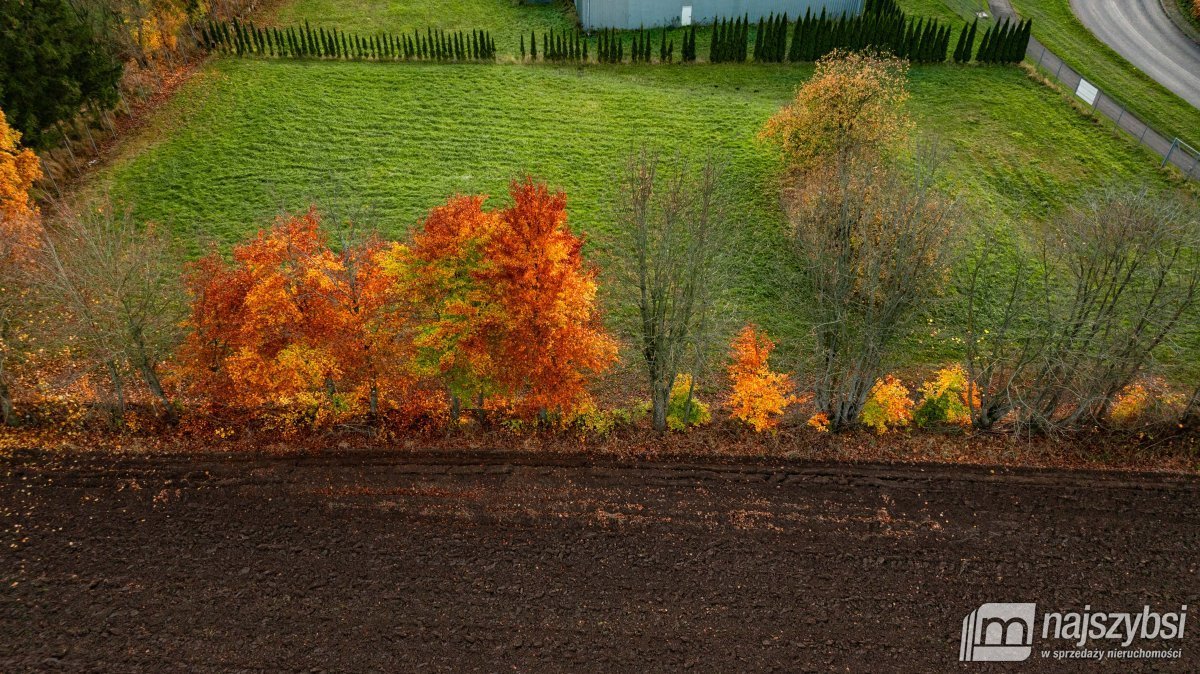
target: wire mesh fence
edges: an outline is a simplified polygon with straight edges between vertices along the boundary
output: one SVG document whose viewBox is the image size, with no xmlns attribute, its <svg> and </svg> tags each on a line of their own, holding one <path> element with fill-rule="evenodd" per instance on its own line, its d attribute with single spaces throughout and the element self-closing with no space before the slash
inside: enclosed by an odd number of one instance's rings
<svg viewBox="0 0 1200 674">
<path fill-rule="evenodd" d="M 1177 137 L 1169 137 L 1151 127 L 1129 110 L 1127 104 L 1089 82 L 1077 71 L 1035 39 L 1031 39 L 1025 56 L 1043 74 L 1066 87 L 1085 105 L 1091 108 L 1092 114 L 1098 114 L 1112 121 L 1115 126 L 1163 158 L 1161 166 L 1173 165 L 1190 178 L 1200 180 L 1200 153 Z M 992 0 L 989 4 L 994 15 L 1015 20 L 1017 16 L 1006 0 Z"/>
</svg>

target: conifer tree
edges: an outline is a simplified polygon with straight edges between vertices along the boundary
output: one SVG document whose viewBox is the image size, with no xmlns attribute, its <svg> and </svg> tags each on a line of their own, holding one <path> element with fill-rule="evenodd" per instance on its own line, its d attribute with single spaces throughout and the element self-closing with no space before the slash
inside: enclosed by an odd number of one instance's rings
<svg viewBox="0 0 1200 674">
<path fill-rule="evenodd" d="M 667 32 L 665 28 L 661 35 L 661 44 L 659 52 L 659 58 L 661 63 L 667 63 Z"/>
<path fill-rule="evenodd" d="M 974 44 L 977 32 L 978 18 L 976 18 L 972 23 L 967 34 L 966 45 L 963 51 L 963 63 L 967 63 L 971 61 L 973 57 Z"/>
<path fill-rule="evenodd" d="M 978 51 L 976 55 L 976 60 L 981 63 L 989 63 L 990 46 L 993 40 L 997 25 L 993 25 L 988 28 L 983 37 Z"/>
<path fill-rule="evenodd" d="M 763 39 L 764 23 L 762 19 L 760 18 L 756 32 L 753 56 L 754 61 L 759 62 L 761 58 Z"/>
<path fill-rule="evenodd" d="M 786 60 L 789 18 L 786 12 L 780 18 L 776 33 L 775 61 L 781 63 Z"/>
<path fill-rule="evenodd" d="M 788 55 L 788 60 L 792 62 L 798 62 L 802 60 L 802 53 L 801 49 L 803 45 L 804 33 L 804 26 L 808 19 L 807 11 L 804 18 L 798 18 L 794 25 L 791 46 Z"/>
</svg>

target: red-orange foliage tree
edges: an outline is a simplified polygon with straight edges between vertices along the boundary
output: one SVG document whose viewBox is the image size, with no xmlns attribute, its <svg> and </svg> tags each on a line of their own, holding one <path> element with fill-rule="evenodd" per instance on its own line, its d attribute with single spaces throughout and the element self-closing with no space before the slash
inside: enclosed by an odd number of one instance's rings
<svg viewBox="0 0 1200 674">
<path fill-rule="evenodd" d="M 503 364 L 496 378 L 509 393 L 519 397 L 519 411 L 573 410 L 586 399 L 587 378 L 608 368 L 616 359 L 616 344 L 600 325 L 600 315 L 596 305 L 597 285 L 595 271 L 583 262 L 582 241 L 567 226 L 566 196 L 528 178 L 509 187 L 513 204 L 500 213 L 499 222 L 485 250 L 487 262 L 482 271 L 487 286 L 495 295 L 488 321 L 496 336 L 494 359 Z"/>
<path fill-rule="evenodd" d="M 379 264 L 380 243 L 373 239 L 343 247 L 342 253 L 334 253 L 320 227 L 320 219 L 314 208 L 305 214 L 282 218 L 250 242 L 234 248 L 232 263 L 213 253 L 191 265 L 186 281 L 192 297 L 189 335 L 181 352 L 180 373 L 192 391 L 212 401 L 243 408 L 274 407 L 311 412 L 354 412 L 366 404 L 373 413 L 382 405 L 401 408 L 414 402 L 407 397 L 411 380 L 405 367 L 407 351 L 387 327 L 384 312 L 391 284 Z"/>
<path fill-rule="evenodd" d="M 567 228 L 566 196 L 528 179 L 511 184 L 512 206 L 492 213 L 483 210 L 484 197 L 456 197 L 432 211 L 409 245 L 393 246 L 385 266 L 395 279 L 399 313 L 408 316 L 421 371 L 442 381 L 451 396 L 451 416 L 456 417 L 461 399 L 492 396 L 494 405 L 505 405 L 520 416 L 549 411 L 573 411 L 587 400 L 586 386 L 589 377 L 606 369 L 616 358 L 616 345 L 600 326 L 595 272 L 582 261 L 582 241 Z"/>
</svg>

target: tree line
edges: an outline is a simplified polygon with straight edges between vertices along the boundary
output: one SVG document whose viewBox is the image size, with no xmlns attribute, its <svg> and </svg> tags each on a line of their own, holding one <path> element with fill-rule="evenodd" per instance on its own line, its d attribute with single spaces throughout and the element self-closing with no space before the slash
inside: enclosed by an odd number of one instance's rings
<svg viewBox="0 0 1200 674">
<path fill-rule="evenodd" d="M 303 26 L 283 27 L 262 27 L 234 20 L 226 22 L 210 21 L 200 29 L 202 42 L 208 49 L 221 53 L 242 56 L 371 60 L 495 61 L 496 53 L 495 41 L 487 30 L 457 31 L 449 32 L 430 28 L 423 32 L 416 30 L 410 35 L 385 32 L 365 36 L 336 29 L 314 28 L 306 21 Z"/>
<path fill-rule="evenodd" d="M 975 53 L 975 60 L 981 63 L 1017 63 L 1024 59 L 1031 36 L 1032 20 L 1028 19 L 1023 22 L 1013 23 L 1004 18 L 1000 23 L 991 25 L 985 33 L 978 49 Z M 954 61 L 958 63 L 969 62 L 972 57 L 973 47 L 978 27 L 977 18 L 969 27 L 964 25 L 953 56 Z"/>
<path fill-rule="evenodd" d="M 951 54 L 950 45 L 954 37 L 949 25 L 933 19 L 907 16 L 892 0 L 871 0 L 860 15 L 828 15 L 824 10 L 814 15 L 811 10 L 794 22 L 785 14 L 771 14 L 753 25 L 747 16 L 718 18 L 713 22 L 708 63 L 738 63 L 750 61 L 758 63 L 813 62 L 834 51 L 878 50 L 920 64 L 944 63 Z M 975 46 L 979 20 L 961 30 L 952 53 L 954 62 L 1015 63 L 1023 59 L 1031 34 L 1031 19 L 1017 24 L 1004 20 L 987 28 L 976 51 Z M 603 28 L 596 34 L 595 63 L 653 63 L 673 63 L 676 29 L 624 31 Z M 578 32 L 565 35 L 552 32 L 541 34 L 541 60 L 554 61 L 589 62 L 589 37 Z M 698 61 L 696 25 L 679 30 L 681 47 L 680 62 L 687 63 Z M 538 61 L 537 32 L 530 34 L 529 59 Z M 520 37 L 520 60 L 526 60 L 526 42 Z"/>
</svg>

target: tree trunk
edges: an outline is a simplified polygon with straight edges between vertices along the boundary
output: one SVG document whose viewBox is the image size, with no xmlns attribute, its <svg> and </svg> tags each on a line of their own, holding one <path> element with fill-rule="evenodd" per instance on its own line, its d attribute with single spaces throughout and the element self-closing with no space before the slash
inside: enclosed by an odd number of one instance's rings
<svg viewBox="0 0 1200 674">
<path fill-rule="evenodd" d="M 72 160 L 72 164 L 77 166 L 78 161 L 73 150 L 71 141 L 65 130 L 64 126 L 61 121 L 56 125 L 63 139 L 63 145 L 67 150 Z"/>
<path fill-rule="evenodd" d="M 450 394 L 450 407 L 449 412 L 450 420 L 449 429 L 456 429 L 459 424 L 459 420 L 461 413 L 461 402 L 457 395 L 453 394 Z"/>
<path fill-rule="evenodd" d="M 1180 423 L 1185 424 L 1189 423 L 1193 417 L 1200 413 L 1200 386 L 1198 386 L 1182 413 L 1180 417 Z"/>
<path fill-rule="evenodd" d="M 125 410 L 125 399 L 122 379 L 115 361 L 110 359 L 106 363 L 113 386 L 115 399 L 110 410 L 112 417 L 113 426 L 119 428 L 123 426 L 123 422 Z"/>
<path fill-rule="evenodd" d="M 169 398 L 166 394 L 162 386 L 161 381 L 152 365 L 144 361 L 139 367 L 142 377 L 148 388 L 159 402 L 163 410 L 163 417 L 168 423 L 173 424 L 177 422 L 177 417 L 173 406 Z"/>
<path fill-rule="evenodd" d="M 15 426 L 17 422 L 10 391 L 2 363 L 0 363 L 0 422 L 7 426 Z"/>
<path fill-rule="evenodd" d="M 655 384 L 652 390 L 652 417 L 654 429 L 659 432 L 665 432 L 667 429 L 667 412 L 669 404 L 670 390 L 669 386 L 665 387 L 659 384 Z"/>
</svg>

